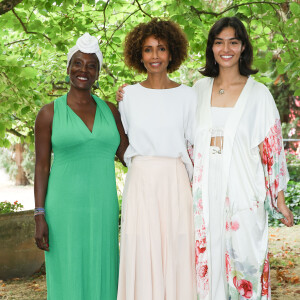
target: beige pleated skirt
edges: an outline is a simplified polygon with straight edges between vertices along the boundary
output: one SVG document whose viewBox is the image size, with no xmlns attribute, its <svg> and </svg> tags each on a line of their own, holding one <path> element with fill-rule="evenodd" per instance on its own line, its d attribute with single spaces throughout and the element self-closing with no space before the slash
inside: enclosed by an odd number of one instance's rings
<svg viewBox="0 0 300 300">
<path fill-rule="evenodd" d="M 121 238 L 120 265 L 118 296 L 118 300 L 196 300 L 196 290 L 194 244 L 194 233 L 192 199 L 191 189 L 186 169 L 180 158 L 138 156 L 133 159 L 127 175 L 123 196 Z"/>
</svg>

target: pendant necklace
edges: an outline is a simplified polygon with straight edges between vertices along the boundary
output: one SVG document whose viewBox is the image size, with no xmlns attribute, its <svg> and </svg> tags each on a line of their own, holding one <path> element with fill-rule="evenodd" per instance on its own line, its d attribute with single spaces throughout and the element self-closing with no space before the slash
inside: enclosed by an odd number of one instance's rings
<svg viewBox="0 0 300 300">
<path fill-rule="evenodd" d="M 218 92 L 221 96 L 222 95 L 225 93 L 225 90 L 221 88 Z"/>
</svg>

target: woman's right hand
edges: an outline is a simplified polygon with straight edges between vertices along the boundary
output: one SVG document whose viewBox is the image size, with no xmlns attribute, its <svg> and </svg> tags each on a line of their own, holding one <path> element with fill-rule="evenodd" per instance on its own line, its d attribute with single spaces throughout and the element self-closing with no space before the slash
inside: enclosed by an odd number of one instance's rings
<svg viewBox="0 0 300 300">
<path fill-rule="evenodd" d="M 129 84 L 123 84 L 123 85 L 119 87 L 117 92 L 116 93 L 116 101 L 119 102 L 123 100 L 124 88 L 125 87 Z"/>
<path fill-rule="evenodd" d="M 44 215 L 39 215 L 35 216 L 36 227 L 35 238 L 36 244 L 38 248 L 45 251 L 49 251 L 49 241 L 48 226 L 46 221 Z"/>
</svg>

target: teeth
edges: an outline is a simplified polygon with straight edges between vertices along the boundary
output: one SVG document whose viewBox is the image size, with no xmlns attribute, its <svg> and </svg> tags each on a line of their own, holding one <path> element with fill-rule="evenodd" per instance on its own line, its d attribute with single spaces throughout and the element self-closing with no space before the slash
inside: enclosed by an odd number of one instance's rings
<svg viewBox="0 0 300 300">
<path fill-rule="evenodd" d="M 161 63 L 151 63 L 152 66 L 157 66 Z"/>
<path fill-rule="evenodd" d="M 87 78 L 83 77 L 78 77 L 78 79 L 83 80 L 87 80 Z"/>
<path fill-rule="evenodd" d="M 231 58 L 233 56 L 220 56 L 226 59 L 227 58 Z"/>
</svg>

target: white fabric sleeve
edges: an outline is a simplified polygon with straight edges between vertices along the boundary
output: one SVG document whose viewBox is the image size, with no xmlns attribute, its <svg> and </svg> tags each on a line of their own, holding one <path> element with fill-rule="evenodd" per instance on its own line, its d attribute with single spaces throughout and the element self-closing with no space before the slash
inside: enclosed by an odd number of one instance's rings
<svg viewBox="0 0 300 300">
<path fill-rule="evenodd" d="M 124 102 L 125 98 L 125 94 L 123 98 L 123 99 L 120 103 L 119 101 L 119 106 L 118 108 L 121 116 L 121 120 L 126 134 L 128 134 L 128 123 L 126 117 L 125 110 L 125 106 Z"/>
<path fill-rule="evenodd" d="M 194 143 L 195 130 L 196 120 L 195 121 L 196 116 L 197 100 L 195 92 L 192 89 L 191 94 L 191 99 L 188 99 L 189 103 L 188 111 L 187 115 L 187 119 L 185 123 L 185 137 L 189 144 L 193 145 Z"/>
</svg>

